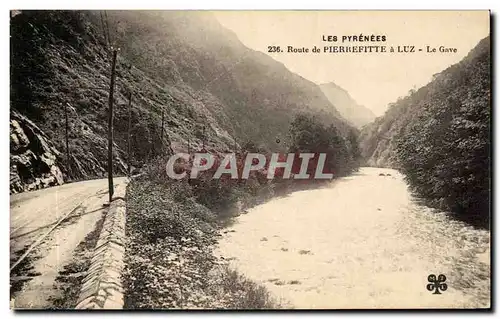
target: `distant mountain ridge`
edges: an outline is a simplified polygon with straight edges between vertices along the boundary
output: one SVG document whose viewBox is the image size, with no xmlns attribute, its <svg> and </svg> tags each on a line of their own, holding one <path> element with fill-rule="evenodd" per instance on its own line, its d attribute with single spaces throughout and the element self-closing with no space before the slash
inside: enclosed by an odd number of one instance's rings
<svg viewBox="0 0 500 319">
<path fill-rule="evenodd" d="M 328 99 L 335 107 L 342 117 L 346 119 L 350 124 L 358 128 L 360 128 L 374 120 L 376 116 L 372 111 L 364 106 L 357 103 L 350 95 L 347 91 L 333 82 L 321 84 L 320 87 L 323 92 Z"/>
</svg>

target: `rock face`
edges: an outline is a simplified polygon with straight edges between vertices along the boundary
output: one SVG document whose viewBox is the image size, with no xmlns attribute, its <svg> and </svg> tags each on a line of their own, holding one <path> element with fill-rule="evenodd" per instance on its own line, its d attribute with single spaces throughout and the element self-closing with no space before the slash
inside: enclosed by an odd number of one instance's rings
<svg viewBox="0 0 500 319">
<path fill-rule="evenodd" d="M 57 159 L 59 152 L 48 140 L 47 136 L 31 121 L 17 112 L 12 110 L 10 122 L 10 193 L 15 193 L 43 188 L 49 186 L 60 185 L 64 183 L 63 176 L 61 171 L 57 164 Z"/>
</svg>

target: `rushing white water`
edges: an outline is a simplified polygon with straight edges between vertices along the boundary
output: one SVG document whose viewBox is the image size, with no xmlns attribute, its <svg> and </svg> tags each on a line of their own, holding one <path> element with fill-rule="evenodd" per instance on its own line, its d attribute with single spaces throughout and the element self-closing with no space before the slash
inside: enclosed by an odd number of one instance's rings
<svg viewBox="0 0 500 319">
<path fill-rule="evenodd" d="M 414 203 L 401 174 L 394 170 L 375 168 L 362 168 L 359 173 L 333 182 L 326 188 L 296 192 L 284 198 L 279 198 L 255 207 L 238 217 L 234 225 L 226 230 L 219 244 L 218 253 L 249 278 L 261 283 L 275 296 L 295 308 L 411 308 L 488 307 L 490 298 L 489 255 L 490 236 L 488 231 L 475 229 L 460 222 L 450 220 L 444 213 L 437 213 Z M 448 289 L 440 294 L 434 294 L 426 289 L 428 274 L 444 274 L 447 278 Z"/>
</svg>

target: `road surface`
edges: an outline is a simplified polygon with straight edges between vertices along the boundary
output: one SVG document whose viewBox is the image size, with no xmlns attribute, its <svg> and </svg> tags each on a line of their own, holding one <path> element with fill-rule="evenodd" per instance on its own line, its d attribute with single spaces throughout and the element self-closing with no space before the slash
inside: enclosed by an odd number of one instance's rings
<svg viewBox="0 0 500 319">
<path fill-rule="evenodd" d="M 10 249 L 11 267 L 34 242 L 41 241 L 29 255 L 26 261 L 30 260 L 30 266 L 22 262 L 11 271 L 11 286 L 20 277 L 32 277 L 30 281 L 25 282 L 21 289 L 11 294 L 11 305 L 15 308 L 45 308 L 50 307 L 50 298 L 56 297 L 58 293 L 54 287 L 54 280 L 62 269 L 71 259 L 75 249 L 95 227 L 97 221 L 101 218 L 104 211 L 103 204 L 108 203 L 108 179 L 101 179 L 73 183 L 26 193 L 10 195 Z M 122 177 L 113 179 L 115 187 L 125 182 L 126 178 Z M 58 224 L 66 216 L 71 217 Z"/>
<path fill-rule="evenodd" d="M 359 173 L 333 182 L 326 188 L 296 192 L 286 197 L 276 199 L 251 209 L 245 214 L 238 217 L 236 222 L 226 233 L 219 244 L 218 253 L 246 276 L 264 285 L 277 298 L 295 308 L 462 308 L 489 307 L 490 289 L 490 236 L 488 231 L 474 229 L 460 222 L 450 220 L 444 213 L 437 213 L 415 203 L 409 192 L 401 174 L 394 170 L 373 168 L 362 168 Z M 429 274 L 445 274 L 448 289 L 440 294 L 434 294 L 426 289 Z"/>
</svg>

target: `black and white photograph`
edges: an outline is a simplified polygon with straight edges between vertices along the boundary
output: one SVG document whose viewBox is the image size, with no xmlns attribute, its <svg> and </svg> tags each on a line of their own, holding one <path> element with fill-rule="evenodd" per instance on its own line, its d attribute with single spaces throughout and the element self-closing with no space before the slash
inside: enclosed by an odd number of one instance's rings
<svg viewBox="0 0 500 319">
<path fill-rule="evenodd" d="M 10 218 L 10 308 L 15 311 L 30 310 L 492 310 L 492 71 L 492 12 L 485 10 L 32 10 L 9 10 L 10 100 Z"/>
</svg>

